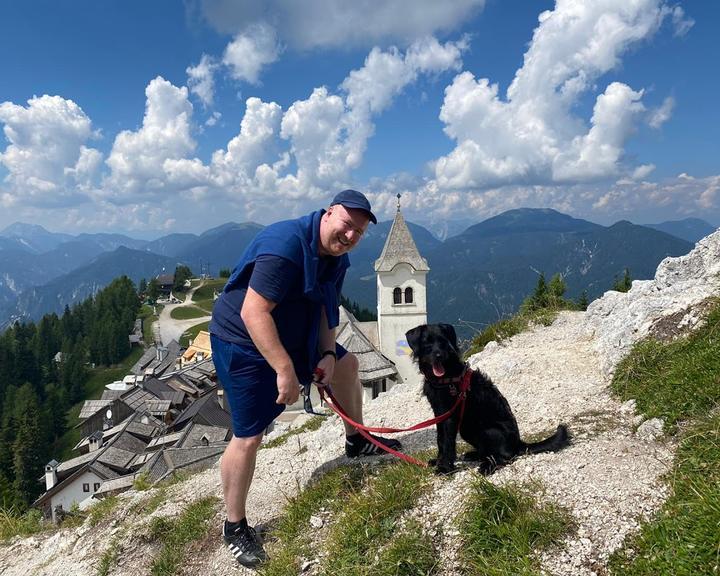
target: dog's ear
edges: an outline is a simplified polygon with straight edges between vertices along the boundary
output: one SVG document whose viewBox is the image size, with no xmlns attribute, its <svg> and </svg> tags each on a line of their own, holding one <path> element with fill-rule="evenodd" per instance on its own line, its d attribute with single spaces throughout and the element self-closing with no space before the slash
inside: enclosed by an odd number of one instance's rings
<svg viewBox="0 0 720 576">
<path fill-rule="evenodd" d="M 406 332 L 406 340 L 410 348 L 415 356 L 418 353 L 421 340 L 427 329 L 427 325 L 420 325 Z"/>
<path fill-rule="evenodd" d="M 442 334 L 452 345 L 458 351 L 458 346 L 456 333 L 454 327 L 449 324 L 440 323 L 438 326 Z"/>
</svg>

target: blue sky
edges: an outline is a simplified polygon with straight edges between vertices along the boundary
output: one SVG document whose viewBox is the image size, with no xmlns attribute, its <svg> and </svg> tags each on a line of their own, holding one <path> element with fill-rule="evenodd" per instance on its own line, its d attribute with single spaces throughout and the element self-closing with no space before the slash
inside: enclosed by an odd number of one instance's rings
<svg viewBox="0 0 720 576">
<path fill-rule="evenodd" d="M 368 193 L 381 219 L 391 219 L 398 192 L 407 218 L 436 230 L 478 221 L 516 207 L 547 207 L 607 225 L 621 219 L 645 223 L 693 216 L 720 225 L 720 116 L 717 103 L 720 80 L 714 72 L 720 51 L 713 37 L 720 13 L 718 2 L 667 2 L 660 0 L 511 1 L 489 0 L 404 0 L 341 2 L 310 0 L 306 2 L 226 0 L 67 2 L 27 0 L 2 3 L 0 45 L 5 55 L 0 92 L 0 229 L 16 221 L 40 224 L 55 232 L 120 231 L 145 238 L 172 232 L 199 232 L 231 220 L 267 223 L 325 206 L 336 192 L 350 186 Z"/>
</svg>

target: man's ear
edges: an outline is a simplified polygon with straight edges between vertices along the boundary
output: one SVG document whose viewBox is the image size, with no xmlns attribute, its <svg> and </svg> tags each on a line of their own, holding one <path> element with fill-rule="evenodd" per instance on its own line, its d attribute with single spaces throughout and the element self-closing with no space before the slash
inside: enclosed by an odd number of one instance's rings
<svg viewBox="0 0 720 576">
<path fill-rule="evenodd" d="M 452 325 L 442 323 L 438 325 L 440 330 L 442 334 L 452 345 L 457 352 L 458 346 L 456 333 Z"/>
<path fill-rule="evenodd" d="M 422 337 L 427 329 L 427 325 L 420 325 L 406 332 L 406 340 L 413 353 L 413 354 L 417 355 Z"/>
</svg>

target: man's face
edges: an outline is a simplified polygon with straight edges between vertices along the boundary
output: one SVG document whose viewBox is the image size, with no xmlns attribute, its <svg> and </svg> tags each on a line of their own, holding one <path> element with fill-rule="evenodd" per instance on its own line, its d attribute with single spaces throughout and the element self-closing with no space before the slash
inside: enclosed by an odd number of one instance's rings
<svg viewBox="0 0 720 576">
<path fill-rule="evenodd" d="M 339 256 L 346 253 L 356 245 L 366 231 L 370 220 L 368 215 L 365 211 L 357 209 L 347 209 L 341 205 L 332 205 L 322 217 L 320 228 L 320 246 L 319 251 L 321 256 Z"/>
</svg>

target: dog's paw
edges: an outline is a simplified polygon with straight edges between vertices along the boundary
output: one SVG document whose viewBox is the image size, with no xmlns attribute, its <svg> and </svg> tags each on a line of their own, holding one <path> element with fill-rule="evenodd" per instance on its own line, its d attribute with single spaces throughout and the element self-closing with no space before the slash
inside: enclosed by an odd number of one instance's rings
<svg viewBox="0 0 720 576">
<path fill-rule="evenodd" d="M 437 460 L 436 458 L 432 458 L 428 460 L 428 465 L 432 467 L 436 466 L 437 464 Z"/>
<path fill-rule="evenodd" d="M 470 451 L 464 453 L 462 457 L 463 461 L 470 462 L 478 461 L 480 458 L 480 454 L 478 451 L 474 450 L 470 450 Z"/>
<path fill-rule="evenodd" d="M 448 463 L 438 463 L 435 467 L 435 473 L 439 475 L 448 475 L 454 473 L 456 469 L 454 464 Z"/>
<path fill-rule="evenodd" d="M 483 460 L 478 466 L 479 472 L 483 475 L 490 475 L 495 472 L 499 468 L 496 462 L 489 460 Z"/>
</svg>

